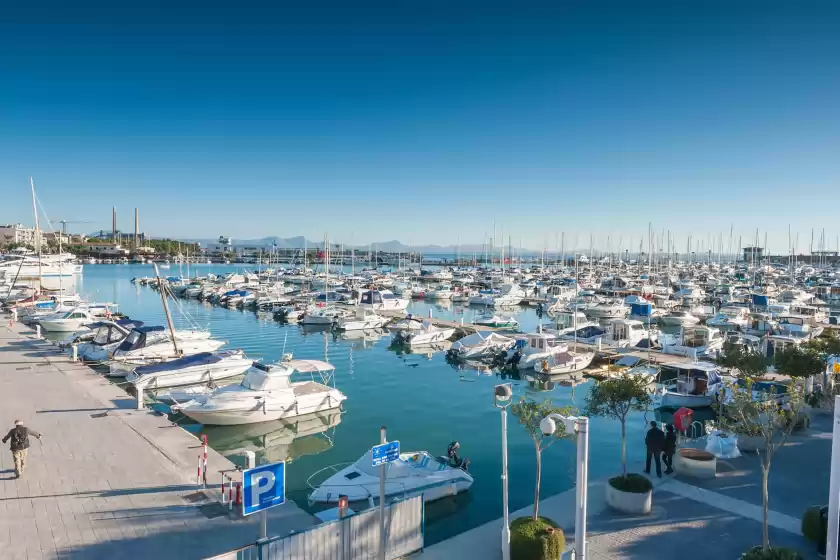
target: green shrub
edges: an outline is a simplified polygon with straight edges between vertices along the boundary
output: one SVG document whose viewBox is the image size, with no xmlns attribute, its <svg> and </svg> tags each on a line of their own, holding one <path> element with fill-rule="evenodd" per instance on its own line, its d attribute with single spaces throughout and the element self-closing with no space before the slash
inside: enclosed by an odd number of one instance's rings
<svg viewBox="0 0 840 560">
<path fill-rule="evenodd" d="M 536 521 L 529 517 L 515 518 L 511 523 L 511 560 L 559 560 L 565 548 L 565 539 L 562 531 L 555 522 L 547 518 L 539 517 Z M 553 528 L 553 532 L 549 535 L 548 528 Z"/>
<path fill-rule="evenodd" d="M 770 548 L 765 551 L 761 546 L 757 546 L 742 554 L 741 560 L 804 560 L 803 555 L 792 549 L 780 547 L 778 548 Z"/>
<path fill-rule="evenodd" d="M 652 484 L 648 478 L 638 474 L 627 474 L 627 475 L 615 477 L 609 480 L 609 484 L 614 488 L 620 491 L 634 493 L 645 493 L 652 490 Z"/>
<path fill-rule="evenodd" d="M 822 506 L 813 506 L 804 513 L 802 520 L 801 530 L 805 538 L 815 543 L 821 543 L 827 538 L 827 521 L 821 517 Z"/>
</svg>

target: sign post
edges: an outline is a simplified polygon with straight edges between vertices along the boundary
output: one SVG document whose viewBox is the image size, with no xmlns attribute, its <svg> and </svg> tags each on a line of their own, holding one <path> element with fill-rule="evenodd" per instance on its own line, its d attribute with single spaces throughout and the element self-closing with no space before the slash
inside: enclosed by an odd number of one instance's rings
<svg viewBox="0 0 840 560">
<path fill-rule="evenodd" d="M 379 556 L 380 560 L 386 560 L 386 535 L 385 512 L 384 508 L 385 504 L 385 492 L 386 464 L 398 460 L 400 446 L 399 441 L 387 442 L 386 431 L 386 427 L 382 426 L 380 430 L 380 434 L 381 444 L 372 448 L 372 466 L 379 466 L 380 482 L 380 552 Z"/>
<path fill-rule="evenodd" d="M 257 512 L 261 512 L 261 524 L 262 540 L 268 538 L 267 529 L 267 510 L 285 503 L 285 462 L 281 462 L 248 469 L 243 472 L 243 486 L 242 515 L 246 516 Z"/>
</svg>

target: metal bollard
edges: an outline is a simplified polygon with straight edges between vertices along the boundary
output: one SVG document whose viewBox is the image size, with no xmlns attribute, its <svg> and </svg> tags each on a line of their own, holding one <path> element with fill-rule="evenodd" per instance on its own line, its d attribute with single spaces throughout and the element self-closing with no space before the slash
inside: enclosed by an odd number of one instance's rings
<svg viewBox="0 0 840 560">
<path fill-rule="evenodd" d="M 72 361 L 77 363 L 78 359 L 78 347 L 77 343 L 73 343 L 72 346 Z"/>
<path fill-rule="evenodd" d="M 40 324 L 37 324 L 36 327 L 36 338 L 39 339 L 41 338 L 41 328 Z"/>
<path fill-rule="evenodd" d="M 16 307 L 15 307 L 13 308 L 12 309 L 12 317 L 15 322 L 18 320 L 18 311 Z"/>
<path fill-rule="evenodd" d="M 145 410 L 145 404 L 144 389 L 143 385 L 135 385 L 136 397 L 136 410 Z"/>
<path fill-rule="evenodd" d="M 226 497 L 225 490 L 227 477 L 225 473 L 222 473 L 221 494 L 221 501 L 222 505 L 226 505 Z"/>
</svg>

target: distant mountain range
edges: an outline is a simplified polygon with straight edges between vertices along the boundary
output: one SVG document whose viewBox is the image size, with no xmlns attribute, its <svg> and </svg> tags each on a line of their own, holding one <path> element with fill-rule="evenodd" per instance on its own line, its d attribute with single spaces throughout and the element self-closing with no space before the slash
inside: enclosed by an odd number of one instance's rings
<svg viewBox="0 0 840 560">
<path fill-rule="evenodd" d="M 485 248 L 481 245 L 472 245 L 466 244 L 459 247 L 455 245 L 449 245 L 445 246 L 437 245 L 408 246 L 396 240 L 379 242 L 368 245 L 344 245 L 345 249 L 357 248 L 357 250 L 368 251 L 371 247 L 375 250 L 393 253 L 402 252 L 420 252 L 428 254 L 453 254 L 459 251 L 465 255 L 469 253 L 481 253 Z M 269 247 L 273 245 L 280 249 L 323 248 L 324 242 L 307 240 L 302 236 L 283 238 L 275 236 L 256 239 L 238 239 L 232 238 L 232 245 L 236 247 L 243 246 Z M 184 241 L 201 243 L 202 247 L 218 244 L 218 238 L 214 239 L 184 239 Z M 333 248 L 341 245 L 330 242 Z M 522 253 L 536 253 L 525 249 Z"/>
</svg>

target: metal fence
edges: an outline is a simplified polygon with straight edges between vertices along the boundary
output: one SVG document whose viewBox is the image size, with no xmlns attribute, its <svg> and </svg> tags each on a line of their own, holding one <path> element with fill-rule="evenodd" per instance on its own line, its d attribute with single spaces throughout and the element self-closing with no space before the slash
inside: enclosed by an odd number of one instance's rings
<svg viewBox="0 0 840 560">
<path fill-rule="evenodd" d="M 322 524 L 305 531 L 282 537 L 277 537 L 217 556 L 211 560 L 377 560 L 379 549 L 379 508 L 374 508 L 337 520 Z M 386 556 L 389 560 L 402 557 L 422 549 L 424 545 L 424 497 L 420 495 L 388 505 L 385 512 L 387 549 Z"/>
</svg>

